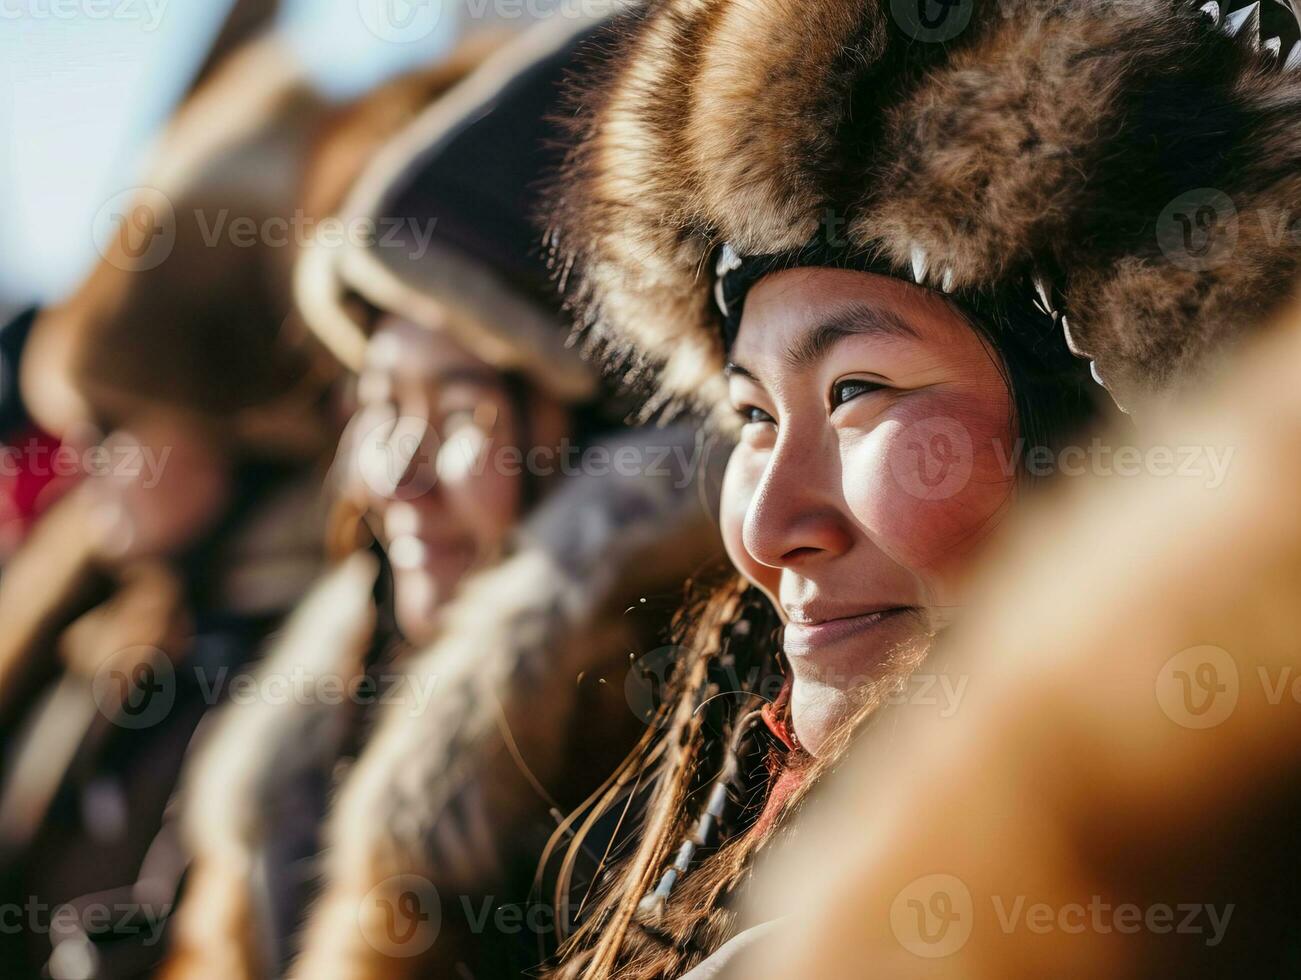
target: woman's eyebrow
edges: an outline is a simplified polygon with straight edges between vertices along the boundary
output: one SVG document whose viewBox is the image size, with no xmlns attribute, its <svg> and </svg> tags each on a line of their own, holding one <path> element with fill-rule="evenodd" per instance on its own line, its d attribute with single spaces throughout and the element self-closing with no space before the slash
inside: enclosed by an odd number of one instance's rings
<svg viewBox="0 0 1301 980">
<path fill-rule="evenodd" d="M 754 374 L 748 369 L 738 363 L 729 361 L 724 368 L 724 376 L 728 378 L 735 376 L 740 376 L 755 380 Z"/>
<path fill-rule="evenodd" d="M 788 348 L 784 356 L 789 367 L 797 370 L 807 368 L 819 361 L 839 340 L 849 336 L 870 335 L 918 339 L 917 331 L 904 319 L 892 311 L 862 303 L 845 306 L 807 331 Z"/>
</svg>

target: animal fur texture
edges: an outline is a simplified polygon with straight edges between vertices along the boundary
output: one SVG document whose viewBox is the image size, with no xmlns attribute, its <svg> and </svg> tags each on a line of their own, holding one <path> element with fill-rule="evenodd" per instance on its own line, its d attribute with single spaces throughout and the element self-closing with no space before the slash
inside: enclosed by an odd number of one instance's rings
<svg viewBox="0 0 1301 980">
<path fill-rule="evenodd" d="M 462 955 L 449 915 L 463 897 L 490 893 L 501 886 L 501 864 L 521 861 L 522 840 L 539 824 L 549 832 L 552 817 L 543 794 L 553 794 L 563 812 L 591 791 L 618 759 L 577 755 L 630 749 L 636 720 L 624 699 L 624 673 L 638 640 L 627 608 L 654 594 L 675 605 L 685 579 L 721 553 L 695 478 L 710 461 L 707 447 L 686 426 L 613 436 L 604 446 L 614 459 L 621 449 L 647 461 L 646 473 L 571 476 L 529 516 L 513 554 L 469 579 L 448 609 L 437 639 L 388 668 L 402 678 L 364 723 L 364 744 L 355 763 L 340 778 L 318 867 L 319 899 L 308 915 L 294 976 L 347 978 L 449 975 Z M 168 978 L 256 977 L 276 972 L 261 953 L 256 862 L 305 777 L 330 769 L 356 722 L 354 704 L 258 702 L 228 706 L 193 763 L 182 800 L 187 840 L 195 854 L 193 900 L 182 903 L 177 949 Z M 257 672 L 261 679 L 295 676 L 351 678 L 361 672 L 373 625 L 374 564 L 368 555 L 354 555 L 324 580 L 295 614 Z M 382 908 L 373 895 L 394 881 L 428 881 L 450 913 L 428 954 L 403 957 L 375 943 Z"/>
<path fill-rule="evenodd" d="M 1221 12 L 1166 0 L 1007 0 L 961 5 L 971 22 L 944 43 L 920 39 L 883 0 L 658 0 L 622 25 L 601 83 L 575 92 L 574 149 L 556 186 L 549 235 L 559 277 L 593 346 L 604 350 L 628 382 L 658 387 L 661 402 L 720 404 L 722 349 L 711 293 L 714 258 L 725 241 L 746 255 L 785 251 L 826 232 L 891 263 L 905 279 L 920 256 L 925 284 L 963 291 L 1024 286 L 1042 276 L 1074 352 L 1092 360 L 1100 379 L 1126 408 L 1197 372 L 1205 353 L 1241 334 L 1280 304 L 1301 263 L 1301 48 L 1290 48 L 1296 33 L 1263 47 L 1257 25 Z"/>
</svg>

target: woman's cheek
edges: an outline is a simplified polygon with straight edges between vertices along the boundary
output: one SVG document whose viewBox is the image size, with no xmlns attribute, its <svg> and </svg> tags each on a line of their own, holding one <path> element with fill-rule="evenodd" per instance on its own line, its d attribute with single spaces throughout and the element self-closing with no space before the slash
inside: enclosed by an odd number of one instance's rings
<svg viewBox="0 0 1301 980">
<path fill-rule="evenodd" d="M 772 594 L 776 591 L 775 581 L 777 570 L 756 562 L 743 547 L 743 530 L 747 513 L 762 478 L 766 456 L 743 444 L 736 447 L 729 458 L 725 471 L 720 496 L 720 529 L 727 554 L 733 565 L 749 580 Z"/>
<path fill-rule="evenodd" d="M 522 465 L 516 466 L 517 457 L 511 456 L 509 465 L 504 465 L 495 450 L 496 439 L 474 426 L 466 426 L 445 441 L 440 448 L 436 460 L 438 479 L 445 495 L 464 527 L 479 544 L 482 553 L 494 551 L 514 524 L 522 495 Z"/>
<path fill-rule="evenodd" d="M 956 414 L 922 412 L 900 412 L 864 433 L 852 434 L 841 442 L 845 498 L 855 516 L 887 554 L 908 568 L 940 574 L 958 570 L 996 523 L 990 519 L 1006 504 L 1015 482 L 998 454 L 1004 429 L 984 422 L 960 421 Z"/>
</svg>

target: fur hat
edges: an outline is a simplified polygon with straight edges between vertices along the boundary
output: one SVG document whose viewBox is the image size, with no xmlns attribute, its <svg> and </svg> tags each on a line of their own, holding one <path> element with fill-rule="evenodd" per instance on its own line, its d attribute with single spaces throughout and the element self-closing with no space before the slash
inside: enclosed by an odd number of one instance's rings
<svg viewBox="0 0 1301 980">
<path fill-rule="evenodd" d="M 319 236 L 297 268 L 297 297 L 310 326 L 347 367 L 358 370 L 376 309 L 401 315 L 432 329 L 445 330 L 484 360 L 504 370 L 520 371 L 563 400 L 583 400 L 596 390 L 596 373 L 568 343 L 534 220 L 533 190 L 540 177 L 559 163 L 552 112 L 575 47 L 592 25 L 560 17 L 500 48 L 458 86 L 431 106 L 378 153 L 354 186 L 338 217 L 343 233 L 332 243 Z"/>
<path fill-rule="evenodd" d="M 229 437 L 234 447 L 279 455 L 315 451 L 330 441 L 319 403 L 318 360 L 300 329 L 296 338 L 291 316 L 289 247 L 278 248 L 260 231 L 279 221 L 288 230 L 313 132 L 326 116 L 329 107 L 306 82 L 284 46 L 270 35 L 237 50 L 182 106 L 164 134 L 142 186 L 122 197 L 120 226 L 101 245 L 102 259 L 69 300 L 45 310 L 37 322 L 23 362 L 23 392 L 39 421 L 58 430 L 88 421 L 106 429 L 130 423 L 142 413 L 163 410 L 205 421 Z"/>
<path fill-rule="evenodd" d="M 1261 320 L 1285 298 L 1301 266 L 1301 54 L 1293 0 L 1263 0 L 1241 8 L 1163 0 L 653 0 L 628 27 L 601 85 L 580 92 L 576 145 L 557 185 L 551 235 L 559 275 L 583 326 L 629 380 L 653 378 L 664 401 L 721 404 L 723 344 L 711 273 L 749 257 L 789 253 L 834 233 L 871 268 L 963 296 L 1010 296 L 1044 307 L 1044 324 L 1082 357 L 1123 408 L 1139 404 L 1199 367 L 1204 355 Z"/>
</svg>

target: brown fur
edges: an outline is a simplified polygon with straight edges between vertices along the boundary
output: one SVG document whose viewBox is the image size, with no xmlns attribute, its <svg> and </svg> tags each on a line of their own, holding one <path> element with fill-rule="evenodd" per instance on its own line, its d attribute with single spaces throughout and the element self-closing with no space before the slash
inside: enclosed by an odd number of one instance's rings
<svg viewBox="0 0 1301 980">
<path fill-rule="evenodd" d="M 720 399 L 721 348 L 710 292 L 713 254 L 724 240 L 751 254 L 785 250 L 808 241 L 829 216 L 855 246 L 888 258 L 906 279 L 914 246 L 927 251 L 932 286 L 947 268 L 959 289 L 1025 288 L 1036 269 L 1054 283 L 1076 344 L 1124 406 L 1153 394 L 1280 302 L 1300 265 L 1295 241 L 1263 232 L 1258 213 L 1294 217 L 1301 206 L 1301 72 L 1280 73 L 1270 56 L 1219 32 L 1192 4 L 1150 0 L 1062 0 L 978 4 L 967 28 L 947 44 L 917 42 L 904 35 L 884 2 L 837 0 L 795 3 L 748 0 L 663 0 L 646 5 L 600 84 L 577 94 L 576 146 L 556 190 L 551 235 L 562 280 L 594 346 L 606 348 L 627 381 L 644 384 L 653 374 L 662 399 L 714 407 Z M 1155 234 L 1161 209 L 1183 193 L 1202 188 L 1222 190 L 1240 212 L 1240 244 L 1209 269 L 1189 270 L 1162 253 Z"/>
</svg>

